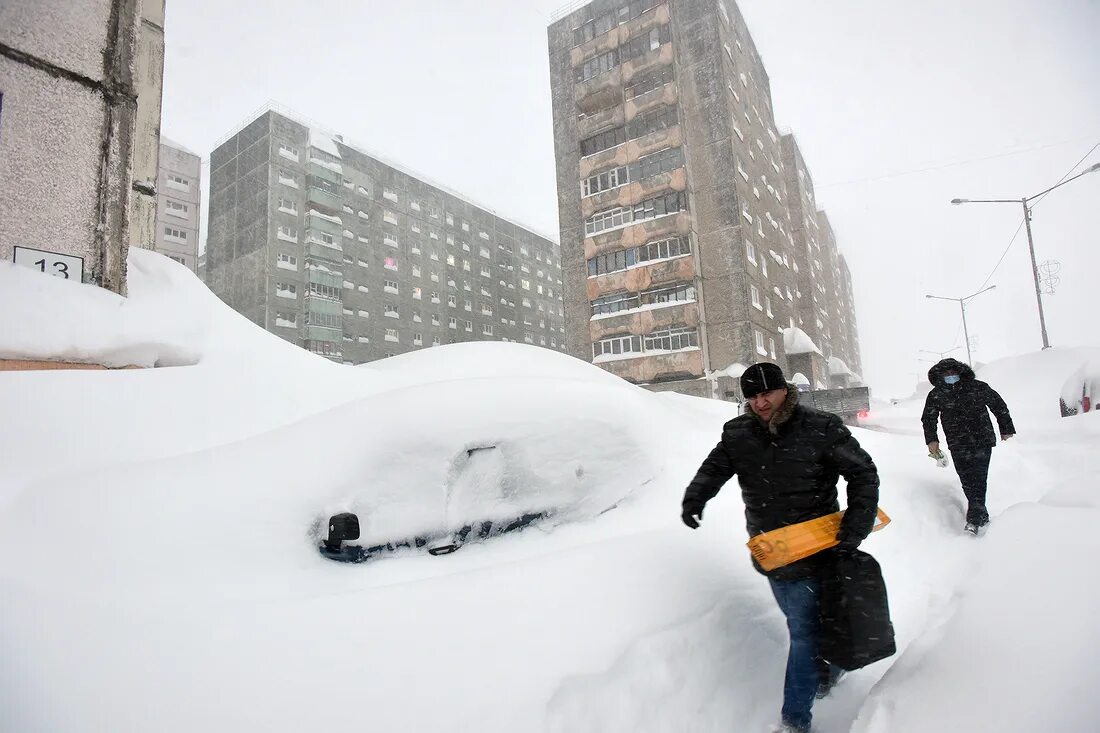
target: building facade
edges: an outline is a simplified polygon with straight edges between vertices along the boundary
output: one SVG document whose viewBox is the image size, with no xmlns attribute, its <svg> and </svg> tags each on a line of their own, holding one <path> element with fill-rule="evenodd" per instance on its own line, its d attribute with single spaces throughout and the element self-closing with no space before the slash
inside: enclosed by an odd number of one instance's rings
<svg viewBox="0 0 1100 733">
<path fill-rule="evenodd" d="M 155 234 L 155 250 L 186 266 L 194 272 L 199 273 L 198 263 L 201 192 L 201 158 L 177 143 L 162 138 L 160 143 Z"/>
<path fill-rule="evenodd" d="M 463 198 L 284 113 L 269 109 L 217 147 L 210 156 L 209 226 L 205 254 L 206 282 L 223 300 L 257 324 L 291 342 L 331 359 L 354 364 L 441 344 L 479 340 L 508 340 L 564 351 L 561 255 L 558 244 Z"/>
<path fill-rule="evenodd" d="M 722 398 L 739 397 L 738 377 L 743 365 L 766 359 L 786 366 L 784 331 L 798 327 L 828 305 L 813 294 L 821 288 L 834 299 L 842 289 L 835 243 L 828 235 L 829 254 L 816 257 L 795 234 L 807 226 L 818 226 L 807 172 L 807 188 L 788 190 L 790 151 L 776 131 L 768 74 L 734 0 L 596 0 L 580 8 L 572 7 L 548 28 L 568 352 L 647 388 Z M 853 313 L 840 312 L 844 322 L 823 319 L 819 333 L 836 331 L 845 348 L 837 354 L 858 362 Z"/>
<path fill-rule="evenodd" d="M 142 206 L 137 200 L 152 195 L 153 184 L 144 185 L 133 172 L 156 168 L 163 49 L 157 46 L 158 31 L 162 37 L 164 0 L 118 0 L 68 3 L 19 0 L 0 3 L 0 218 L 0 259 L 19 262 L 57 276 L 93 284 L 125 294 L 126 252 L 131 241 L 152 242 L 152 216 L 130 216 Z M 139 122 L 154 114 L 158 123 L 150 129 Z"/>
<path fill-rule="evenodd" d="M 795 256 L 786 202 L 780 139 L 775 129 L 768 74 L 733 0 L 597 0 L 554 22 L 548 30 L 555 129 L 561 235 L 569 352 L 631 381 L 654 388 L 715 397 L 738 397 L 739 365 L 766 359 L 784 364 L 782 331 L 795 323 L 797 274 L 803 263 Z"/>
<path fill-rule="evenodd" d="M 794 240 L 794 251 L 803 265 L 797 274 L 795 296 L 796 311 L 795 324 L 811 339 L 816 348 L 816 352 L 827 363 L 833 364 L 832 372 L 850 372 L 850 378 L 857 381 L 861 368 L 854 300 L 850 271 L 838 248 L 835 234 L 827 213 L 817 207 L 811 174 L 793 134 L 784 134 L 781 139 L 791 232 Z M 815 385 L 828 384 L 827 380 L 812 380 Z"/>
</svg>

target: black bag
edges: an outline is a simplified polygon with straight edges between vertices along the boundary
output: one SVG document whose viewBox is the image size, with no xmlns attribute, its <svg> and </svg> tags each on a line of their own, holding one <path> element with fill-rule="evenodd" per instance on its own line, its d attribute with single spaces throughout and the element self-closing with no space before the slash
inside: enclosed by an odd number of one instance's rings
<svg viewBox="0 0 1100 733">
<path fill-rule="evenodd" d="M 855 670 L 893 655 L 896 651 L 893 627 L 890 620 L 887 593 L 879 564 L 871 555 L 858 550 L 834 552 L 825 567 L 822 579 L 820 657 L 845 670 Z"/>
</svg>

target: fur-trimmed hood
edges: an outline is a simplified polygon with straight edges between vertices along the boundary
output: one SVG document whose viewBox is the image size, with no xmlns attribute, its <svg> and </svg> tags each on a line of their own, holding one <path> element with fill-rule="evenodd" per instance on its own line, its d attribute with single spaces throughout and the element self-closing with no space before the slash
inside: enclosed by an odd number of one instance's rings
<svg viewBox="0 0 1100 733">
<path fill-rule="evenodd" d="M 784 402 L 766 424 L 769 433 L 776 436 L 781 426 L 790 420 L 799 402 L 799 393 L 795 385 L 787 383 L 787 394 Z M 751 401 L 745 402 L 745 409 L 746 413 L 754 415 L 759 419 L 752 407 Z"/>
<path fill-rule="evenodd" d="M 933 387 L 945 386 L 943 379 L 948 372 L 954 372 L 960 375 L 962 380 L 972 380 L 976 377 L 973 370 L 969 365 L 952 358 L 947 358 L 940 361 L 931 367 L 928 373 L 928 378 Z"/>
</svg>

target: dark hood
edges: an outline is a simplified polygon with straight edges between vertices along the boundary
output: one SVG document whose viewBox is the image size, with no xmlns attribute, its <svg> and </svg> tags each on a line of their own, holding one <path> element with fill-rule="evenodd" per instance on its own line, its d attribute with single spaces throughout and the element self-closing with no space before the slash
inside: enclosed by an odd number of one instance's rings
<svg viewBox="0 0 1100 733">
<path fill-rule="evenodd" d="M 955 372 L 959 374 L 962 380 L 972 380 L 976 377 L 973 370 L 969 365 L 952 358 L 945 358 L 931 367 L 928 373 L 929 382 L 935 387 L 944 386 L 943 378 L 947 372 Z"/>
</svg>

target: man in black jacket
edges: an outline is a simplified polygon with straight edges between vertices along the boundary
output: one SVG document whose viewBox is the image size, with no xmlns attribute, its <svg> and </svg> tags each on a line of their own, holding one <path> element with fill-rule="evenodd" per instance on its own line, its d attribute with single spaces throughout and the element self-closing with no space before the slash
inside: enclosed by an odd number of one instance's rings
<svg viewBox="0 0 1100 733">
<path fill-rule="evenodd" d="M 741 389 L 747 401 L 747 413 L 725 423 L 721 440 L 706 458 L 685 492 L 682 504 L 682 521 L 693 529 L 699 526 L 705 504 L 736 473 L 744 500 L 747 529 L 751 536 L 839 511 L 837 484 L 839 475 L 847 479 L 847 510 L 838 533 L 839 549 L 855 549 L 870 532 L 877 512 L 879 479 L 873 461 L 837 416 L 799 405 L 797 389 L 787 383 L 779 366 L 767 362 L 752 365 L 741 376 Z M 823 694 L 837 676 L 818 659 L 820 578 L 828 566 L 828 553 L 820 553 L 767 573 L 753 560 L 756 569 L 767 576 L 777 602 L 787 619 L 791 642 L 786 670 L 782 714 L 784 730 L 800 733 L 810 729 L 812 703 L 821 686 Z"/>
<path fill-rule="evenodd" d="M 922 418 L 925 441 L 931 455 L 939 451 L 937 421 L 942 421 L 947 442 L 968 503 L 965 530 L 975 533 L 989 522 L 986 500 L 987 478 L 992 449 L 997 442 L 987 409 L 992 411 L 997 421 L 1001 440 L 1009 440 L 1016 432 L 1007 406 L 1001 396 L 986 383 L 976 379 L 971 366 L 947 357 L 929 369 L 928 378 L 934 389 L 927 396 Z"/>
</svg>

